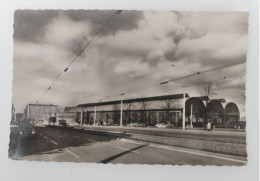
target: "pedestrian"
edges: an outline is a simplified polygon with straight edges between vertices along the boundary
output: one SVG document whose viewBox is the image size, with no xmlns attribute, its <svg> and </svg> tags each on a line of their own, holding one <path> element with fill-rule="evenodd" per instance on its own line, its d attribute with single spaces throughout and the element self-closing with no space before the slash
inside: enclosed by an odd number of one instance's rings
<svg viewBox="0 0 260 181">
<path fill-rule="evenodd" d="M 207 130 L 209 131 L 211 128 L 211 123 L 209 121 L 207 124 Z"/>
<path fill-rule="evenodd" d="M 210 129 L 212 132 L 213 128 L 213 122 L 211 120 L 210 125 Z"/>
</svg>

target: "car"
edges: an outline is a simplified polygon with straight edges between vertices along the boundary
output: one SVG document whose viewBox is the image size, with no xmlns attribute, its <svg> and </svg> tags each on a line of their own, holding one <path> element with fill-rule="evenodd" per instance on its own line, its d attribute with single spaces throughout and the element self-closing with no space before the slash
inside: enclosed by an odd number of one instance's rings
<svg viewBox="0 0 260 181">
<path fill-rule="evenodd" d="M 19 135 L 25 137 L 33 136 L 37 133 L 36 132 L 34 128 L 34 125 L 33 124 L 29 122 L 24 122 L 26 123 L 21 123 L 19 126 Z"/>
<path fill-rule="evenodd" d="M 146 124 L 144 123 L 140 123 L 139 122 L 138 127 L 146 127 Z"/>
<path fill-rule="evenodd" d="M 167 128 L 174 128 L 174 124 L 168 123 L 166 127 Z"/>
<path fill-rule="evenodd" d="M 138 127 L 139 124 L 137 123 L 131 123 L 126 125 L 128 126 L 126 127 Z"/>
<path fill-rule="evenodd" d="M 159 123 L 155 125 L 155 127 L 160 128 L 167 128 L 167 124 L 163 123 Z"/>
<path fill-rule="evenodd" d="M 159 123 L 155 125 L 155 127 L 160 128 L 164 128 L 162 129 L 168 128 L 172 128 L 175 126 L 173 124 L 169 123 L 167 124 L 163 123 Z"/>
<path fill-rule="evenodd" d="M 66 122 L 66 120 L 59 120 L 59 125 L 64 126 L 68 126 Z"/>
<path fill-rule="evenodd" d="M 110 126 L 110 123 L 108 122 L 103 122 L 103 126 Z"/>
</svg>

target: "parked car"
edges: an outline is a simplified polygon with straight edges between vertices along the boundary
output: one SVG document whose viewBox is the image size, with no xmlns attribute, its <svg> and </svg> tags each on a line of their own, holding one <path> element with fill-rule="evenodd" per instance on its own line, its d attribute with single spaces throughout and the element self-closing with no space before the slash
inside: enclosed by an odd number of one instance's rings
<svg viewBox="0 0 260 181">
<path fill-rule="evenodd" d="M 160 128 L 166 128 L 168 126 L 164 123 L 159 123 L 155 125 L 155 127 Z"/>
<path fill-rule="evenodd" d="M 168 123 L 167 126 L 167 128 L 174 128 L 174 125 L 170 123 Z"/>
<path fill-rule="evenodd" d="M 138 127 L 140 125 L 137 123 L 131 123 L 126 126 L 128 127 Z"/>
<path fill-rule="evenodd" d="M 110 126 L 110 123 L 108 122 L 103 122 L 103 126 Z"/>
<path fill-rule="evenodd" d="M 169 128 L 173 128 L 174 126 L 175 125 L 168 123 L 170 124 L 161 123 L 159 123 L 155 125 L 155 127 L 160 128 L 164 128 L 162 129 Z"/>
<path fill-rule="evenodd" d="M 140 123 L 139 122 L 138 127 L 146 127 L 146 124 L 144 123 Z"/>
</svg>

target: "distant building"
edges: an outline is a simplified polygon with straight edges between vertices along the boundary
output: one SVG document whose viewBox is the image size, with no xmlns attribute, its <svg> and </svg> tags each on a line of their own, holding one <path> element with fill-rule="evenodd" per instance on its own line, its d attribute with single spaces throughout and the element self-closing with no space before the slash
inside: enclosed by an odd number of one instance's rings
<svg viewBox="0 0 260 181">
<path fill-rule="evenodd" d="M 40 122 L 48 120 L 51 117 L 56 117 L 56 113 L 58 112 L 58 107 L 59 106 L 50 104 L 51 105 L 43 104 L 28 104 L 26 107 L 25 111 L 24 109 L 24 118 L 28 120 L 30 120 L 36 122 Z"/>
<path fill-rule="evenodd" d="M 57 112 L 56 114 L 57 124 L 59 124 L 59 122 L 63 120 L 64 122 L 65 120 L 67 124 L 71 124 L 75 123 L 76 119 L 76 113 L 72 112 Z"/>
<path fill-rule="evenodd" d="M 16 122 L 20 123 L 19 122 L 23 119 L 24 114 L 22 113 L 16 113 L 15 119 L 16 117 Z"/>
<path fill-rule="evenodd" d="M 15 122 L 16 121 L 15 116 L 16 115 L 15 110 L 15 108 L 12 103 L 11 116 L 11 123 Z"/>
</svg>

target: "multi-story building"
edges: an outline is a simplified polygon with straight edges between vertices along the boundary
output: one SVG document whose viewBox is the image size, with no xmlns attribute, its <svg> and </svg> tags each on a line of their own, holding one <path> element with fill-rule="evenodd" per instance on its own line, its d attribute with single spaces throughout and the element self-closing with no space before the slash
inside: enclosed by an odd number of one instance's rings
<svg viewBox="0 0 260 181">
<path fill-rule="evenodd" d="M 25 119 L 28 120 L 35 122 L 39 122 L 48 121 L 50 117 L 56 117 L 56 113 L 58 112 L 58 107 L 59 106 L 50 104 L 51 105 L 43 104 L 29 104 L 25 107 L 27 108 L 24 110 Z"/>
</svg>

